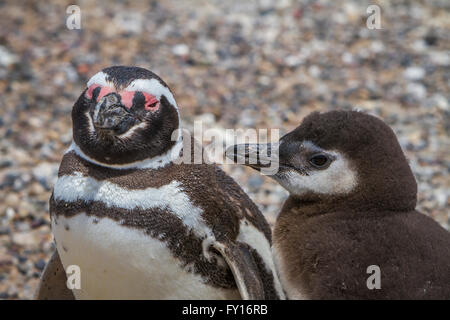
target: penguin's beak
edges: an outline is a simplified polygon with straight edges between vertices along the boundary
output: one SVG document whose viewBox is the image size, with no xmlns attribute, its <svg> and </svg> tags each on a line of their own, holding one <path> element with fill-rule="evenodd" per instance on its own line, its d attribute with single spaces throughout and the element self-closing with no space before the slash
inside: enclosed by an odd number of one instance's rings
<svg viewBox="0 0 450 320">
<path fill-rule="evenodd" d="M 246 165 L 267 175 L 274 175 L 278 172 L 279 166 L 279 143 L 273 143 L 269 144 L 240 144 L 232 146 L 226 149 L 226 156 L 238 164 Z"/>
<path fill-rule="evenodd" d="M 130 112 L 120 101 L 120 96 L 114 92 L 103 97 L 95 106 L 92 116 L 94 126 L 97 132 L 102 136 L 106 137 L 123 134 L 131 128 L 135 124 L 136 120 L 134 116 Z"/>
</svg>

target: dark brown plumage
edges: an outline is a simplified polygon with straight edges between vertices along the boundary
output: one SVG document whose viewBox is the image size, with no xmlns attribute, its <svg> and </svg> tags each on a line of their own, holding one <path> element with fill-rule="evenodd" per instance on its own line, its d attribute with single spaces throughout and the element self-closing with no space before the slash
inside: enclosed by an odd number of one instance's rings
<svg viewBox="0 0 450 320">
<path fill-rule="evenodd" d="M 285 204 L 277 220 L 274 235 L 274 242 L 279 249 L 280 259 L 284 260 L 286 279 L 309 299 L 450 299 L 450 234 L 430 218 L 416 211 L 358 211 L 349 209 L 324 207 L 318 204 L 305 204 L 291 197 Z M 369 275 L 366 271 L 369 265 L 379 265 L 381 272 L 381 289 L 368 290 L 366 283 Z"/>
<path fill-rule="evenodd" d="M 430 218 L 415 210 L 417 186 L 414 177 L 392 130 L 379 119 L 360 112 L 331 112 L 323 114 L 315 113 L 306 118 L 298 128 L 282 139 L 291 140 L 309 140 L 324 149 L 337 149 L 347 155 L 359 175 L 358 189 L 347 195 L 339 196 L 322 196 L 316 199 L 312 196 L 298 197 L 291 195 L 284 205 L 277 220 L 274 233 L 274 241 L 279 250 L 280 257 L 284 262 L 286 279 L 309 299 L 450 299 L 450 234 Z M 366 271 L 369 265 L 379 265 L 381 272 L 381 289 L 368 290 L 366 282 L 369 275 Z"/>
<path fill-rule="evenodd" d="M 272 176 L 290 191 L 290 196 L 283 206 L 275 225 L 273 236 L 273 249 L 281 281 L 290 299 L 450 299 L 450 233 L 430 218 L 415 210 L 417 194 L 416 181 L 392 129 L 381 120 L 362 112 L 333 111 L 325 113 L 314 113 L 305 118 L 300 126 L 280 139 L 279 150 L 280 172 Z M 367 268 L 373 264 L 380 268 L 381 288 L 369 290 L 366 282 L 372 273 L 367 273 Z M 323 167 L 311 165 L 314 153 L 327 156 L 331 164 L 326 163 Z M 331 168 L 337 158 L 349 165 Z M 345 189 L 341 180 L 348 182 L 350 192 Z M 357 179 L 344 179 L 354 173 Z M 334 170 L 329 176 L 326 170 Z"/>
</svg>

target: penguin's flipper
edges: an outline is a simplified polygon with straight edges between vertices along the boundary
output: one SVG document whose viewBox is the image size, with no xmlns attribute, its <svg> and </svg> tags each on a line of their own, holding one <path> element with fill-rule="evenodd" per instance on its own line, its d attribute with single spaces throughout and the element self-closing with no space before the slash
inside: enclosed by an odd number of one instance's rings
<svg viewBox="0 0 450 320">
<path fill-rule="evenodd" d="M 261 280 L 258 276 L 259 270 L 249 249 L 246 245 L 239 243 L 231 243 L 226 245 L 220 242 L 216 242 L 212 245 L 222 255 L 232 272 L 242 299 L 245 300 L 260 300 L 265 299 L 264 288 Z"/>
<path fill-rule="evenodd" d="M 66 282 L 67 280 L 66 274 L 64 268 L 62 264 L 57 250 L 56 249 L 46 266 L 42 274 L 37 288 L 33 299 L 40 300 L 75 300 L 74 296 L 71 290 L 67 288 Z"/>
</svg>

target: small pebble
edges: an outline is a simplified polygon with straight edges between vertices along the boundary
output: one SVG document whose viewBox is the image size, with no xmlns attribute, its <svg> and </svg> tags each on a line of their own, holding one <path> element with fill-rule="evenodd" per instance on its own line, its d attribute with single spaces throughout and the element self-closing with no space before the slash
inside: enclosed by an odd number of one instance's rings
<svg viewBox="0 0 450 320">
<path fill-rule="evenodd" d="M 189 54 L 189 47 L 185 44 L 177 44 L 179 45 L 175 45 L 172 49 L 173 54 L 177 55 L 178 56 L 185 56 Z"/>
<path fill-rule="evenodd" d="M 37 268 L 37 269 L 41 271 L 45 268 L 46 264 L 46 262 L 45 261 L 41 259 L 42 260 L 40 260 L 33 265 Z"/>
<path fill-rule="evenodd" d="M 424 69 L 420 67 L 410 67 L 406 69 L 403 74 L 406 79 L 411 80 L 418 80 L 422 79 L 425 75 L 426 74 Z"/>
</svg>

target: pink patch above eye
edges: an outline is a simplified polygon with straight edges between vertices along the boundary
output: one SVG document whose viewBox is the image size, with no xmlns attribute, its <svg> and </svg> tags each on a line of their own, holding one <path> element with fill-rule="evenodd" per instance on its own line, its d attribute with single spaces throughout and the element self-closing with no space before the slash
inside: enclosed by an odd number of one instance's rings
<svg viewBox="0 0 450 320">
<path fill-rule="evenodd" d="M 96 99 L 97 103 L 101 98 L 110 93 L 114 91 L 110 88 L 98 85 L 99 84 L 92 84 L 88 89 L 86 93 L 86 96 L 90 99 L 92 99 L 94 90 L 99 87 L 101 88 L 100 92 L 97 97 Z"/>
<path fill-rule="evenodd" d="M 92 84 L 94 85 L 91 85 L 88 89 L 86 93 L 86 97 L 89 99 L 92 99 L 93 93 L 94 90 L 98 87 L 100 87 L 100 85 L 96 84 Z"/>
<path fill-rule="evenodd" d="M 101 87 L 100 91 L 96 99 L 97 102 L 106 95 L 115 91 L 108 87 L 97 85 L 99 84 L 92 84 L 86 92 L 86 97 L 92 100 L 93 96 L 93 92 L 96 88 Z M 148 111 L 156 111 L 159 107 L 159 102 L 156 97 L 150 94 L 145 92 L 141 92 L 145 98 L 145 104 L 144 108 Z M 127 108 L 131 108 L 133 103 L 134 96 L 137 91 L 122 91 L 117 93 L 121 96 L 121 103 Z"/>
<path fill-rule="evenodd" d="M 156 110 L 159 108 L 159 102 L 156 98 L 156 97 L 145 92 L 142 92 L 145 98 L 145 110 L 155 111 Z"/>
<path fill-rule="evenodd" d="M 121 97 L 121 101 L 124 106 L 129 109 L 132 107 L 133 100 L 135 92 L 133 91 L 121 91 L 123 92 L 119 93 Z"/>
</svg>

